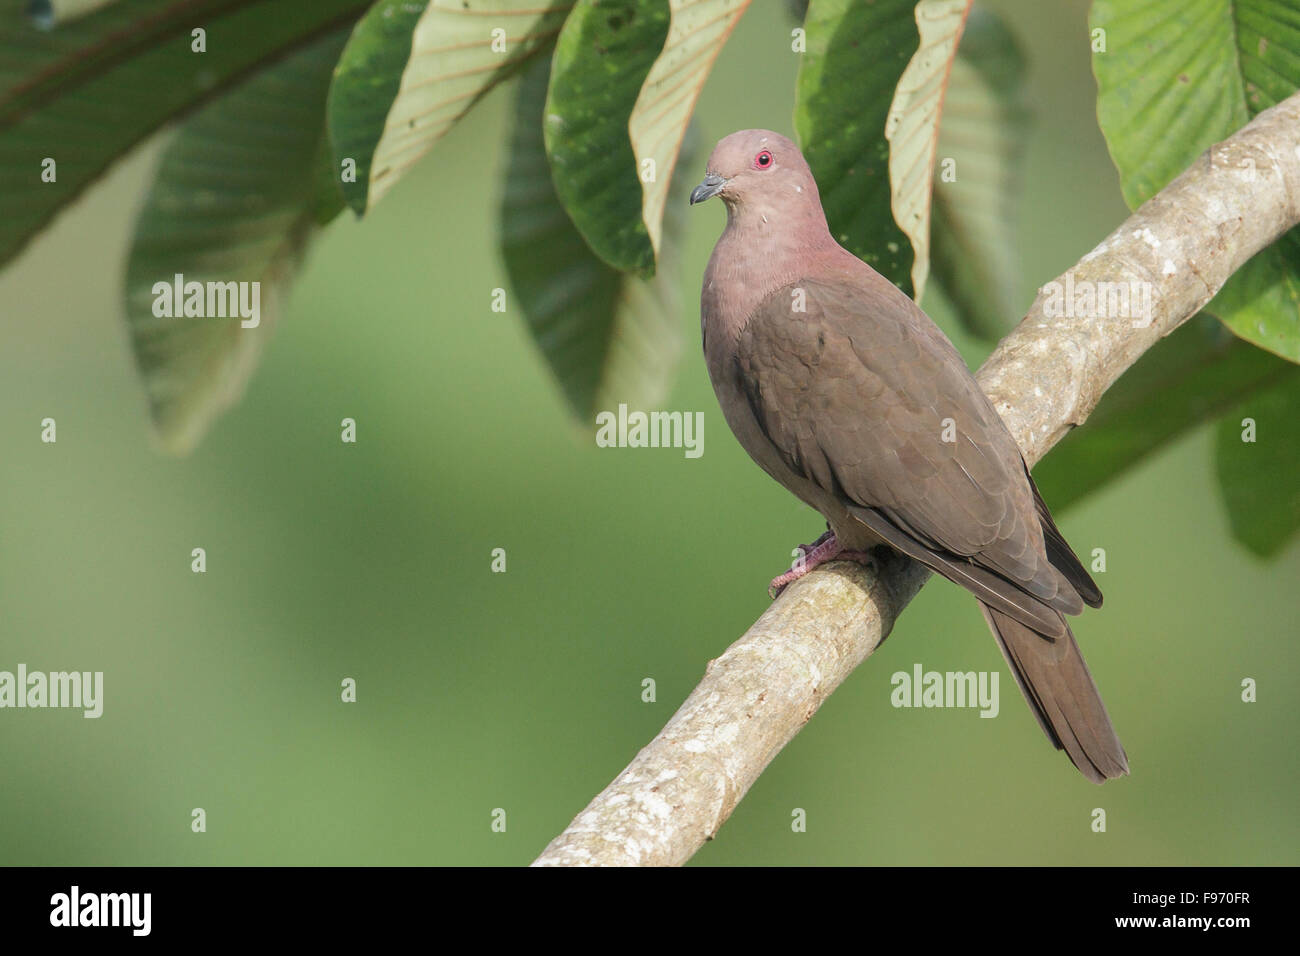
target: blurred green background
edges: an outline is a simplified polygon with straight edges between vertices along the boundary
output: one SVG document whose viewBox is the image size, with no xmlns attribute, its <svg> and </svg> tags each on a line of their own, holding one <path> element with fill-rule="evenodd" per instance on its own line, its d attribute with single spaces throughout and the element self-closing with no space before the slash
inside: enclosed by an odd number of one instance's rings
<svg viewBox="0 0 1300 956">
<path fill-rule="evenodd" d="M 122 162 L 0 277 L 0 379 L 5 409 L 0 418 L 0 669 L 105 671 L 104 717 L 86 721 L 78 711 L 0 710 L 0 864 L 527 864 L 656 732 L 718 655 L 766 607 L 765 583 L 823 523 L 749 462 L 722 422 L 698 351 L 698 286 L 724 211 L 713 204 L 691 211 L 682 283 L 686 355 L 665 408 L 705 412 L 705 455 L 694 461 L 671 449 L 596 449 L 592 429 L 574 426 L 519 317 L 490 311 L 491 289 L 506 283 L 496 246 L 496 215 L 509 89 L 479 106 L 364 222 L 343 216 L 318 241 L 249 393 L 188 460 L 154 452 L 119 310 L 126 243 L 161 137 Z M 1075 628 L 1130 756 L 1133 776 L 1096 789 L 1047 744 L 1017 692 L 972 599 L 943 580 L 928 585 L 880 651 L 856 672 L 767 770 L 696 864 L 1297 864 L 1296 605 L 1300 547 L 1265 565 L 1231 542 L 1212 478 L 1209 429 L 1200 429 L 1060 517 L 1061 528 L 1080 553 L 1106 548 L 1105 609 L 1081 617 Z M 1036 119 L 1023 197 L 1021 306 L 1127 215 L 1095 119 L 1083 1 L 998 3 L 1028 54 Z M 755 3 L 724 50 L 698 106 L 704 141 L 753 125 L 790 133 L 796 60 L 782 3 Z M 936 670 L 1001 670 L 1002 714 L 987 721 L 972 710 L 893 710 L 889 675 L 919 663 Z M 358 420 L 358 444 L 339 442 L 341 418 Z M 57 419 L 58 444 L 39 442 L 40 419 Z M 1259 702 L 1240 702 L 1241 678 L 1259 681 Z M 207 549 L 207 574 L 190 572 L 191 548 Z M 340 703 L 342 678 L 357 679 L 358 703 Z M 507 549 L 508 572 L 489 572 L 494 547 Z M 1108 833 L 1090 831 L 1092 808 L 1107 810 Z M 190 832 L 192 808 L 206 809 L 207 833 Z M 794 807 L 808 811 L 807 833 L 790 832 Z M 657 680 L 657 703 L 641 702 L 642 678 Z M 507 832 L 491 832 L 492 809 L 507 810 Z M 987 347 L 957 339 L 973 365 Z M 942 302 L 924 303 L 944 323 Z"/>
</svg>

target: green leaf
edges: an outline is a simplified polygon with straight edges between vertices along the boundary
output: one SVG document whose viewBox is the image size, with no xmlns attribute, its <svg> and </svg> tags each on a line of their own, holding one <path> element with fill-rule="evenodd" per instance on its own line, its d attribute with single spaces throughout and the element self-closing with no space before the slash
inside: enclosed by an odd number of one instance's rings
<svg viewBox="0 0 1300 956">
<path fill-rule="evenodd" d="M 663 48 L 642 85 L 628 123 L 629 138 L 642 175 L 642 218 L 656 257 L 659 253 L 664 214 L 671 177 L 658 172 L 673 169 L 699 94 L 716 57 L 751 0 L 670 0 L 671 24 Z M 647 161 L 653 174 L 647 174 Z"/>
<path fill-rule="evenodd" d="M 996 16 L 976 8 L 970 16 L 953 65 L 939 132 L 940 172 L 935 181 L 931 243 L 934 275 L 968 331 L 987 339 L 1001 338 L 1015 323 L 1021 311 L 1015 297 L 1021 262 L 1016 254 L 1016 214 L 1030 114 L 1024 96 L 1025 61 L 1010 31 Z M 949 158 L 954 161 L 955 179 L 946 182 L 942 169 Z"/>
<path fill-rule="evenodd" d="M 541 57 L 528 67 L 518 89 L 501 213 L 503 255 L 513 289 L 542 355 L 550 366 L 576 416 L 586 424 L 598 410 L 613 409 L 622 401 L 635 408 L 651 407 L 664 397 L 681 348 L 677 275 L 671 245 L 664 250 L 663 269 L 649 282 L 618 271 L 596 256 L 573 225 L 555 193 L 545 151 L 541 125 L 551 64 Z M 667 226 L 680 233 L 681 212 L 685 207 L 685 189 L 675 188 Z M 689 149 L 683 149 L 680 164 L 690 163 Z"/>
<path fill-rule="evenodd" d="M 367 6 L 366 0 L 280 0 L 274 4 L 247 0 L 121 0 L 45 33 L 35 27 L 15 2 L 0 8 L 0 211 L 0 262 L 6 261 L 118 157 L 164 123 L 196 106 L 268 61 L 344 25 Z M 192 29 L 205 29 L 206 53 L 192 52 Z M 56 181 L 42 181 L 43 160 L 55 160 Z"/>
<path fill-rule="evenodd" d="M 667 39 L 670 17 L 667 0 L 615 0 L 608 2 L 578 0 L 564 25 L 553 58 L 544 125 L 545 144 L 556 192 L 568 214 L 593 251 L 612 267 L 649 278 L 655 271 L 655 251 L 642 215 L 643 204 L 638 165 L 629 137 L 628 122 L 644 82 Z"/>
<path fill-rule="evenodd" d="M 918 43 L 913 0 L 878 0 L 870 5 L 853 0 L 811 0 L 804 23 L 806 47 L 798 72 L 794 124 L 805 156 L 815 176 L 832 232 L 839 242 L 909 294 L 912 289 L 910 272 L 913 258 L 911 246 L 892 216 L 889 174 L 889 145 L 884 136 L 885 122 L 897 83 Z"/>
<path fill-rule="evenodd" d="M 920 43 L 899 80 L 886 121 L 885 136 L 890 143 L 889 164 L 893 216 L 911 243 L 914 255 L 911 272 L 914 299 L 921 301 L 930 266 L 931 207 L 941 111 L 958 45 L 973 0 L 919 0 L 915 12 Z"/>
<path fill-rule="evenodd" d="M 884 133 L 896 88 L 920 42 L 913 0 L 880 0 L 869 5 L 851 0 L 812 0 L 805 23 L 807 48 L 797 81 L 795 125 L 819 186 L 832 232 L 842 244 L 911 295 L 913 289 L 911 272 L 915 258 L 910 241 L 894 220 L 889 174 L 890 146 Z M 937 156 L 957 160 L 956 182 L 918 179 L 933 195 L 933 221 L 926 224 L 937 278 L 966 328 L 988 338 L 1003 333 L 1015 318 L 1015 283 L 1019 265 L 1014 253 L 1014 218 L 1027 113 L 1023 98 L 1024 61 L 1009 31 L 994 15 L 975 10 L 957 48 L 938 132 Z"/>
<path fill-rule="evenodd" d="M 1252 552 L 1264 558 L 1276 554 L 1300 527 L 1300 430 L 1297 426 L 1297 411 L 1300 407 L 1300 370 L 1290 366 L 1269 387 L 1252 395 L 1218 424 L 1215 440 L 1215 467 L 1234 536 Z M 1247 433 L 1246 419 L 1254 426 Z M 1242 440 L 1248 433 L 1253 440 Z"/>
<path fill-rule="evenodd" d="M 1085 424 L 1071 431 L 1035 469 L 1034 476 L 1046 499 L 1057 511 L 1110 481 L 1168 442 L 1204 422 L 1217 419 L 1243 399 L 1273 385 L 1294 369 L 1290 364 L 1232 336 L 1216 320 L 1201 314 L 1153 347 L 1110 388 Z"/>
<path fill-rule="evenodd" d="M 346 208 L 339 169 L 334 164 L 332 149 L 327 136 L 322 139 L 317 156 L 313 162 L 313 216 L 317 225 L 325 226 Z"/>
<path fill-rule="evenodd" d="M 1130 207 L 1136 208 L 1192 164 L 1205 149 L 1235 132 L 1259 112 L 1292 95 L 1300 85 L 1300 11 L 1292 0 L 1096 0 L 1089 18 L 1094 37 L 1093 67 L 1098 81 L 1098 120 L 1120 177 L 1123 194 Z M 1238 335 L 1294 362 L 1300 361 L 1300 230 L 1292 230 L 1245 265 L 1207 307 Z M 1104 31 L 1104 51 L 1100 49 L 1098 29 Z"/>
<path fill-rule="evenodd" d="M 340 60 L 329 98 L 329 121 L 335 157 L 339 163 L 351 158 L 356 164 L 356 181 L 343 184 L 348 203 L 359 215 L 374 205 L 392 185 L 495 85 L 513 74 L 523 62 L 551 43 L 573 2 L 568 0 L 378 0 L 358 23 Z"/>
<path fill-rule="evenodd" d="M 1279 238 L 1274 244 L 1258 253 L 1243 265 L 1204 308 L 1222 319 L 1229 328 L 1244 339 L 1294 362 L 1300 362 L 1300 231 L 1292 229 Z"/>
<path fill-rule="evenodd" d="M 326 156 L 325 101 L 332 69 L 347 37 L 340 30 L 253 77 L 187 121 L 165 151 L 136 225 L 126 278 L 126 312 L 133 348 L 159 439 L 166 449 L 179 453 L 191 450 L 216 415 L 238 399 L 269 335 L 307 241 L 321 213 L 320 171 Z M 258 284 L 259 325 L 243 328 L 240 317 L 158 317 L 156 283 L 171 286 L 177 273 L 190 281 Z"/>
</svg>

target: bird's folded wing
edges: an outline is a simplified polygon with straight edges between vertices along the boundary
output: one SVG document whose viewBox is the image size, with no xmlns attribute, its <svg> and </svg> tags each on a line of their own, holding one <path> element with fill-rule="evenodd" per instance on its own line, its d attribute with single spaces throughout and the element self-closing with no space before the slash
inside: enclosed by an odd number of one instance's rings
<svg viewBox="0 0 1300 956">
<path fill-rule="evenodd" d="M 1035 494 L 1017 444 L 953 347 L 912 301 L 886 282 L 854 281 L 847 277 L 836 281 L 801 279 L 767 297 L 750 318 L 737 339 L 736 372 L 757 422 L 789 467 L 850 504 L 874 513 L 859 516 L 894 546 L 929 565 L 1005 611 L 1050 634 L 1062 627 L 1042 605 L 1071 614 L 1083 609 L 1079 593 L 1049 561 Z"/>
</svg>

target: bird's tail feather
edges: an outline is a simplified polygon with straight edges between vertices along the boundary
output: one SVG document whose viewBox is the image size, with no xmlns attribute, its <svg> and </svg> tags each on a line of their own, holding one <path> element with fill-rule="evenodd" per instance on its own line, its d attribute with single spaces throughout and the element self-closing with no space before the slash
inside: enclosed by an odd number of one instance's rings
<svg viewBox="0 0 1300 956">
<path fill-rule="evenodd" d="M 1047 736 L 1058 749 L 1064 749 L 1075 766 L 1095 784 L 1129 772 L 1126 754 L 1116 734 L 1096 686 L 1072 634 L 1066 624 L 1064 637 L 1048 638 L 1004 613 L 981 602 L 981 609 L 1023 694 Z"/>
</svg>

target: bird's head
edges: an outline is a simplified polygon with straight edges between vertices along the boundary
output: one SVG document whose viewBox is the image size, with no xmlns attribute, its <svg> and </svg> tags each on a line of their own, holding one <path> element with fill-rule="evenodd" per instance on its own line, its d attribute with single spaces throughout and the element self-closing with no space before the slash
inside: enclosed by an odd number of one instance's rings
<svg viewBox="0 0 1300 956">
<path fill-rule="evenodd" d="M 722 139 L 715 148 L 708 161 L 705 178 L 690 194 L 691 205 L 719 196 L 733 213 L 746 206 L 770 207 L 773 203 L 802 205 L 808 201 L 819 203 L 815 180 L 798 147 L 786 137 L 768 130 L 752 129 L 736 132 Z"/>
</svg>

